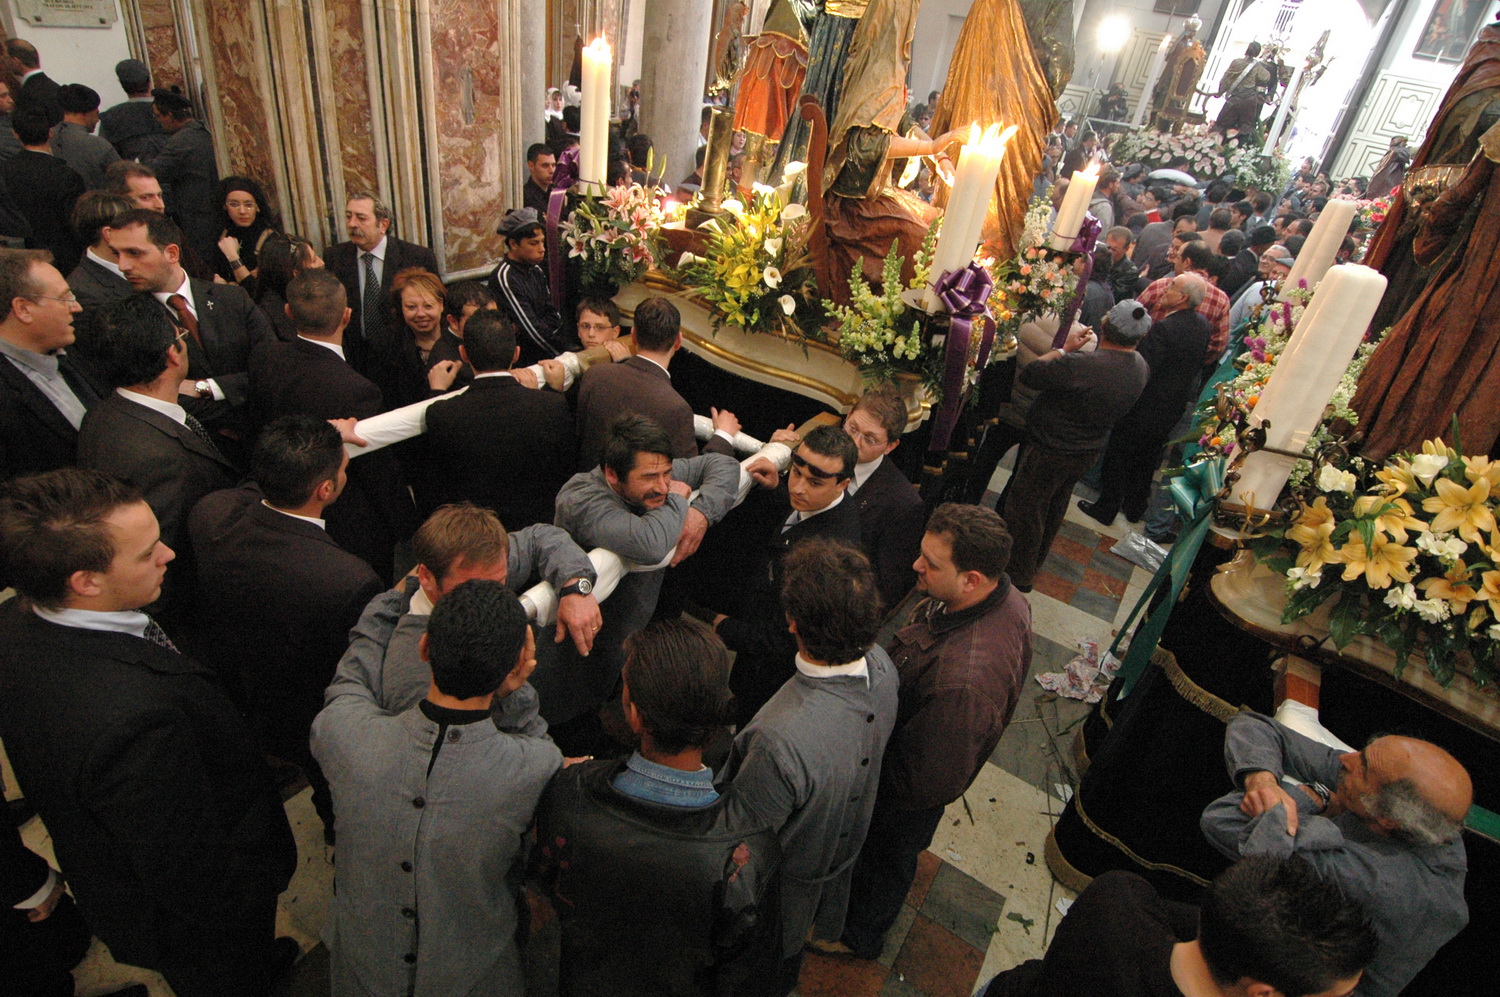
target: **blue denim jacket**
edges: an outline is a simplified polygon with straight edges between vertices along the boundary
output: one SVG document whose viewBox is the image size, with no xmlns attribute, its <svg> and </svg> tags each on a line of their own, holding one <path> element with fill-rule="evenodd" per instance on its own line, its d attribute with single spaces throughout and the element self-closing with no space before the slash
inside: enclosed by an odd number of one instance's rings
<svg viewBox="0 0 1500 997">
<path fill-rule="evenodd" d="M 615 789 L 631 797 L 663 805 L 690 808 L 706 807 L 714 803 L 719 795 L 713 787 L 714 772 L 705 766 L 696 772 L 689 772 L 654 763 L 646 759 L 637 750 L 628 760 L 626 769 L 617 775 L 612 785 Z"/>
</svg>

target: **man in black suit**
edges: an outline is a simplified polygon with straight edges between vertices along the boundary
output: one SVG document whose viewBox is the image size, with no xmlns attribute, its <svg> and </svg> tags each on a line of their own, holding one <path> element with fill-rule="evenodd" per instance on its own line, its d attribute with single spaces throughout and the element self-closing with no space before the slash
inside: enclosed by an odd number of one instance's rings
<svg viewBox="0 0 1500 997">
<path fill-rule="evenodd" d="M 92 407 L 81 424 L 78 441 L 78 465 L 122 477 L 141 490 L 159 523 L 162 540 L 175 550 L 187 554 L 186 520 L 191 509 L 205 494 L 234 485 L 238 472 L 201 423 L 177 402 L 189 369 L 188 330 L 179 330 L 149 295 L 138 294 L 109 309 L 101 326 L 95 352 L 107 382 L 117 389 Z M 193 575 L 189 557 L 181 557 L 169 574 L 163 601 L 156 611 L 170 631 L 189 618 Z"/>
<path fill-rule="evenodd" d="M 73 321 L 79 309 L 60 273 L 37 251 L 0 249 L 0 480 L 70 465 L 76 461 L 77 434 L 87 409 L 99 400 L 103 387 L 65 351 L 74 342 Z"/>
<path fill-rule="evenodd" d="M 115 68 L 116 77 L 128 99 L 101 112 L 99 134 L 114 146 L 121 158 L 129 160 L 149 158 L 159 153 L 166 143 L 167 135 L 156 118 L 150 83 L 150 71 L 146 64 L 136 59 L 128 59 L 118 62 Z"/>
<path fill-rule="evenodd" d="M 390 207 L 370 192 L 353 192 L 346 201 L 346 228 L 351 240 L 330 246 L 323 253 L 325 265 L 344 285 L 353 316 L 344 346 L 350 362 L 356 370 L 367 374 L 368 343 L 372 335 L 384 330 L 387 320 L 387 297 L 385 290 L 396 273 L 408 267 L 417 267 L 439 274 L 436 257 L 430 249 L 404 241 L 390 234 L 392 215 Z"/>
<path fill-rule="evenodd" d="M 914 562 L 918 556 L 925 523 L 925 507 L 915 487 L 887 456 L 899 446 L 907 421 L 906 403 L 894 392 L 875 390 L 864 394 L 843 422 L 844 431 L 853 439 L 858 450 L 858 461 L 848 487 L 848 497 L 852 500 L 860 522 L 861 545 L 874 567 L 885 613 L 893 610 L 915 584 Z"/>
<path fill-rule="evenodd" d="M 73 229 L 79 240 L 86 247 L 78 265 L 68 274 L 67 281 L 83 310 L 74 323 L 85 354 L 90 334 L 103 310 L 115 302 L 129 296 L 134 290 L 119 268 L 116 255 L 103 233 L 117 218 L 133 208 L 131 201 L 126 197 L 103 190 L 87 191 L 76 203 L 72 217 Z"/>
<path fill-rule="evenodd" d="M 296 942 L 274 938 L 277 899 L 296 867 L 296 849 L 284 811 L 238 711 L 210 670 L 177 652 L 153 620 L 139 610 L 155 601 L 173 551 L 163 543 L 155 517 L 138 489 L 107 474 L 70 468 L 9 482 L 0 492 L 0 563 L 20 596 L 0 611 L 0 732 L 21 786 L 45 823 L 83 915 L 118 961 L 161 971 L 179 997 L 261 997 L 297 955 Z"/>
<path fill-rule="evenodd" d="M 556 167 L 556 157 L 551 148 L 545 143 L 534 143 L 528 147 L 527 154 L 528 179 L 524 186 L 523 201 L 525 207 L 529 207 L 536 211 L 539 217 L 545 218 L 548 214 L 551 189 Z"/>
<path fill-rule="evenodd" d="M 99 120 L 99 94 L 91 88 L 80 84 L 67 84 L 60 89 L 59 98 L 64 120 L 53 129 L 52 152 L 82 176 L 87 189 L 102 189 L 105 184 L 104 172 L 108 164 L 120 160 L 119 155 L 109 142 L 92 133 Z"/>
<path fill-rule="evenodd" d="M 122 273 L 135 289 L 149 292 L 160 304 L 160 311 L 188 335 L 184 339 L 193 380 L 183 383 L 184 406 L 215 435 L 215 444 L 238 455 L 249 434 L 248 393 L 250 355 L 257 345 L 276 338 L 268 320 L 238 285 L 212 283 L 190 278 L 181 265 L 182 231 L 165 216 L 142 208 L 118 216 L 105 232 L 110 248 L 114 250 Z"/>
<path fill-rule="evenodd" d="M 178 91 L 158 88 L 153 92 L 155 116 L 168 137 L 160 152 L 145 161 L 165 188 L 168 211 L 182 228 L 195 252 L 205 259 L 210 258 L 220 231 L 219 221 L 223 208 L 217 189 L 219 178 L 212 137 L 202 124 L 194 118 L 192 103 Z"/>
<path fill-rule="evenodd" d="M 495 311 L 481 311 L 468 318 L 461 353 L 476 371 L 474 382 L 462 395 L 435 403 L 426 411 L 426 434 L 435 479 L 435 493 L 440 504 L 466 500 L 494 511 L 511 530 L 552 521 L 557 492 L 571 475 L 575 448 L 571 413 L 562 394 L 526 389 L 508 372 L 519 355 L 514 325 Z"/>
<path fill-rule="evenodd" d="M 46 114 L 49 128 L 63 120 L 58 98 L 59 85 L 41 70 L 39 53 L 32 44 L 20 38 L 12 38 L 7 41 L 6 48 L 12 70 L 20 86 L 16 101 L 18 111 L 30 107 L 40 108 Z"/>
<path fill-rule="evenodd" d="M 52 154 L 50 129 L 45 112 L 35 107 L 19 109 L 13 116 L 13 128 L 23 147 L 22 151 L 0 165 L 0 176 L 20 211 L 30 223 L 31 234 L 26 240 L 27 247 L 50 250 L 60 271 L 69 272 L 77 265 L 83 248 L 73 231 L 70 222 L 74 204 L 86 189 L 83 178 L 62 160 Z"/>
<path fill-rule="evenodd" d="M 676 307 L 665 298 L 655 297 L 642 302 L 636 309 L 631 337 L 635 355 L 619 363 L 597 364 L 585 371 L 579 381 L 576 422 L 579 439 L 578 469 L 583 472 L 597 466 L 610 425 L 622 415 L 633 412 L 653 421 L 667 432 L 673 444 L 672 459 L 682 459 L 699 455 L 691 407 L 672 386 L 669 368 L 673 354 L 681 347 L 680 315 Z M 733 436 L 741 430 L 739 420 L 729 411 L 711 410 L 716 432 L 701 451 L 734 456 Z"/>
<path fill-rule="evenodd" d="M 325 839 L 332 843 L 333 811 L 328 787 L 308 749 L 311 722 L 323 706 L 323 694 L 364 607 L 384 586 L 368 564 L 340 547 L 324 529 L 324 512 L 343 492 L 349 461 L 338 432 L 326 422 L 309 415 L 288 415 L 275 420 L 259 436 L 252 459 L 251 486 L 210 493 L 195 505 L 188 522 L 197 576 L 199 609 L 193 642 L 201 658 L 212 661 L 228 681 L 237 685 L 263 751 L 301 768 L 312 787 L 313 803 L 325 826 Z"/>
<path fill-rule="evenodd" d="M 859 547 L 861 535 L 858 513 L 845 495 L 859 458 L 853 439 L 839 427 L 821 426 L 811 431 L 793 453 L 784 491 L 778 490 L 790 507 L 790 514 L 764 540 L 754 566 L 743 580 L 741 604 L 734 615 L 714 614 L 712 625 L 736 658 L 731 678 L 737 723 L 743 727 L 795 671 L 796 641 L 788 629 L 781 603 L 781 564 L 787 553 L 800 541 L 813 538 L 840 540 Z M 773 484 L 779 475 L 767 459 L 762 458 L 750 463 L 746 470 L 761 484 Z"/>
<path fill-rule="evenodd" d="M 294 278 L 287 287 L 287 313 L 297 330 L 297 338 L 289 342 L 273 339 L 263 342 L 252 354 L 250 369 L 251 406 L 260 425 L 290 414 L 312 415 L 321 418 L 368 418 L 384 410 L 379 388 L 349 365 L 342 350 L 351 313 L 342 283 L 325 269 L 313 269 Z M 391 580 L 395 545 L 410 536 L 416 525 L 416 513 L 394 451 L 388 448 L 358 455 L 348 469 L 348 485 L 326 514 L 328 534 L 342 547 L 366 561 L 384 581 Z"/>
</svg>

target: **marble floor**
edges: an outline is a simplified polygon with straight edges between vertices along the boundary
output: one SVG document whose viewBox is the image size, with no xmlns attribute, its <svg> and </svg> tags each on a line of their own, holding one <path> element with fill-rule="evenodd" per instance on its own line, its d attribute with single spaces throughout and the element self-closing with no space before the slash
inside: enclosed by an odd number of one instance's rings
<svg viewBox="0 0 1500 997">
<path fill-rule="evenodd" d="M 967 795 L 948 809 L 880 959 L 870 962 L 808 954 L 797 992 L 803 997 L 967 997 L 995 974 L 1043 952 L 1072 893 L 1053 880 L 1043 860 L 1043 841 L 1077 781 L 1071 754 L 1073 736 L 1089 707 L 1042 690 L 1033 676 L 1060 668 L 1077 653 L 1080 640 L 1106 645 L 1149 581 L 1149 574 L 1107 551 L 1129 529 L 1122 519 L 1106 529 L 1073 507 L 1031 595 L 1034 637 L 1032 675 L 1003 739 Z M 327 953 L 318 940 L 332 886 L 332 851 L 322 843 L 321 826 L 305 789 L 285 802 L 299 845 L 299 868 L 279 907 L 278 929 L 300 941 L 306 953 L 280 992 L 297 997 L 327 994 Z M 129 982 L 145 982 L 153 997 L 169 997 L 171 990 L 156 974 L 116 964 L 98 941 L 75 973 L 80 997 L 104 994 Z M 555 975 L 544 956 L 532 960 L 530 994 L 540 997 L 555 991 Z M 22 830 L 29 845 L 50 856 L 46 829 L 35 818 Z M 542 925 L 532 945 L 536 953 L 555 952 L 555 933 Z M 991 502 L 1009 473 L 1001 466 L 986 497 Z M 16 792 L 7 768 L 6 785 Z"/>
</svg>

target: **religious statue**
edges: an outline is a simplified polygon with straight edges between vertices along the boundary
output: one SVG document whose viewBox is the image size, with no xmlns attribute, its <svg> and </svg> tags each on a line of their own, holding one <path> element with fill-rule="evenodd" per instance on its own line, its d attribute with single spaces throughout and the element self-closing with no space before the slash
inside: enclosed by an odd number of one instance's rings
<svg viewBox="0 0 1500 997">
<path fill-rule="evenodd" d="M 1037 35 L 1048 30 L 1050 11 L 1070 11 L 1071 3 L 1054 3 L 1046 9 L 1040 0 L 976 0 L 960 31 L 932 125 L 934 133 L 958 128 L 964 135 L 972 123 L 982 130 L 993 124 L 1018 126 L 1001 163 L 994 199 L 987 212 L 983 235 L 986 251 L 998 259 L 1010 259 L 1020 250 L 1017 244 L 1035 178 L 1041 169 L 1046 137 L 1058 114 L 1053 96 L 1068 80 L 1050 81 L 1038 51 L 1052 52 L 1054 72 L 1063 61 L 1071 67 L 1071 44 Z M 942 187 L 934 203 L 946 204 L 948 190 Z"/>
<path fill-rule="evenodd" d="M 744 49 L 741 43 L 744 20 L 749 10 L 745 0 L 735 0 L 726 7 L 721 26 L 715 40 L 712 65 L 715 75 L 714 82 L 708 87 L 708 93 L 715 97 L 729 93 L 739 75 Z"/>
<path fill-rule="evenodd" d="M 797 10 L 797 0 L 773 0 L 761 32 L 750 42 L 743 72 L 740 76 L 732 129 L 746 136 L 740 185 L 748 189 L 760 180 L 768 161 L 773 158 L 795 108 L 808 68 L 808 38 Z"/>
<path fill-rule="evenodd" d="M 1153 129 L 1175 133 L 1181 127 L 1188 112 L 1189 105 L 1195 94 L 1206 60 L 1206 53 L 1197 36 L 1203 22 L 1195 15 L 1185 23 L 1181 32 L 1170 46 L 1150 99 L 1152 114 L 1149 124 Z"/>
<path fill-rule="evenodd" d="M 868 0 L 821 0 L 809 33 L 807 75 L 801 91 L 816 97 L 828 121 L 833 121 L 837 113 L 839 95 L 843 84 L 845 64 L 849 57 L 851 41 L 856 25 L 868 6 Z M 810 123 L 794 114 L 782 136 L 770 172 L 772 178 L 781 178 L 788 163 L 806 160 L 811 131 Z"/>
<path fill-rule="evenodd" d="M 1071 78 L 1074 67 L 1074 0 L 1019 0 L 1019 6 L 1026 26 L 1032 51 L 1051 89 L 1054 99 L 1061 96 Z"/>
<path fill-rule="evenodd" d="M 1280 83 L 1278 66 L 1260 58 L 1262 48 L 1259 42 L 1251 41 L 1246 49 L 1246 54 L 1232 61 L 1221 79 L 1218 90 L 1209 96 L 1227 97 L 1212 128 L 1224 134 L 1232 130 L 1245 135 L 1254 130 L 1258 124 L 1265 105 L 1272 100 Z"/>
<path fill-rule="evenodd" d="M 915 156 L 939 156 L 957 135 L 948 133 L 935 140 L 910 136 L 915 127 L 907 108 L 906 80 L 918 4 L 912 0 L 872 0 L 851 38 L 838 112 L 830 129 L 823 182 L 831 280 L 830 297 L 843 304 L 849 301 L 848 279 L 854 266 L 860 264 L 866 277 L 877 285 L 893 241 L 900 242 L 905 282 L 914 278 L 913 260 L 938 213 L 936 209 L 891 183 L 892 161 Z"/>
</svg>

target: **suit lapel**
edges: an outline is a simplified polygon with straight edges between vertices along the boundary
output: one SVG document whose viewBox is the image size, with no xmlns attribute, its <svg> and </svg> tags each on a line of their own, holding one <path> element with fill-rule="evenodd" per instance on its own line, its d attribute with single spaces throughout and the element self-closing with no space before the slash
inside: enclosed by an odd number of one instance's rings
<svg viewBox="0 0 1500 997">
<path fill-rule="evenodd" d="M 19 396 L 29 410 L 50 430 L 62 439 L 69 442 L 76 440 L 77 432 L 57 408 L 8 358 L 0 357 L 0 375 Z"/>
<path fill-rule="evenodd" d="M 132 402 L 127 399 L 118 399 L 121 403 L 121 410 L 131 417 L 143 422 L 176 440 L 187 449 L 227 469 L 232 473 L 238 473 L 222 454 L 216 452 L 186 426 L 163 414 L 141 404 Z"/>
</svg>

